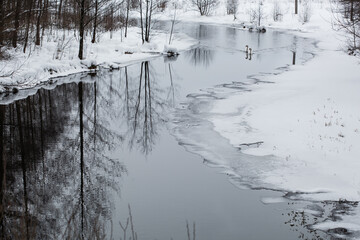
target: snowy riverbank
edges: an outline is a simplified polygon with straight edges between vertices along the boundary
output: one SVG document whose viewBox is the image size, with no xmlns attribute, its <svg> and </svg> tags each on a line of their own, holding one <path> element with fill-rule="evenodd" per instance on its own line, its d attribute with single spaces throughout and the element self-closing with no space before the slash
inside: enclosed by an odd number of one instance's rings
<svg viewBox="0 0 360 240">
<path fill-rule="evenodd" d="M 64 31 L 55 32 L 45 38 L 41 47 L 32 49 L 31 53 L 24 54 L 20 49 L 11 49 L 7 51 L 8 59 L 0 61 L 1 76 L 0 81 L 0 92 L 11 91 L 15 88 L 18 89 L 28 89 L 47 82 L 51 79 L 72 74 L 89 71 L 91 67 L 95 67 L 118 68 L 135 62 L 140 61 L 166 54 L 166 48 L 168 48 L 168 33 L 154 30 L 151 39 L 151 43 L 141 44 L 140 29 L 133 27 L 128 29 L 128 38 L 123 38 L 124 33 L 120 31 L 113 32 L 110 39 L 110 33 L 103 34 L 99 38 L 98 43 L 92 44 L 90 36 L 86 37 L 85 48 L 85 60 L 79 60 L 77 56 L 78 52 L 78 41 L 74 36 L 72 31 Z M 197 41 L 184 34 L 178 33 L 173 37 L 171 47 L 180 52 L 189 49 L 198 43 Z"/>
</svg>

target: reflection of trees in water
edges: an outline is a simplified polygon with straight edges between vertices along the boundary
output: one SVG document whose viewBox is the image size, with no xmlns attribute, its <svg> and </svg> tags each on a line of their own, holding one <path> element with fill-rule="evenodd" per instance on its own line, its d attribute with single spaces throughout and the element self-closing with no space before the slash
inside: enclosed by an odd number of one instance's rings
<svg viewBox="0 0 360 240">
<path fill-rule="evenodd" d="M 197 28 L 197 36 L 199 40 L 203 40 L 204 38 L 204 40 L 208 39 L 213 32 L 210 28 L 212 27 L 210 26 L 200 24 Z"/>
<path fill-rule="evenodd" d="M 178 80 L 181 79 L 181 75 L 180 77 L 173 69 L 172 63 L 177 61 L 178 56 L 174 56 L 168 57 L 170 56 L 165 56 L 164 58 L 164 62 L 166 65 L 166 71 L 167 69 L 166 77 L 164 78 L 169 79 L 170 83 L 169 88 L 168 86 L 166 97 L 166 101 L 169 105 L 170 107 L 175 108 L 176 104 L 176 99 L 179 93 L 178 90 L 179 90 L 179 86 L 174 80 L 174 79 Z"/>
<path fill-rule="evenodd" d="M 48 206 L 53 207 L 54 195 L 59 195 L 58 188 L 54 187 L 60 182 L 61 176 L 54 174 L 58 170 L 58 166 L 52 166 L 45 160 L 47 150 L 63 129 L 63 124 L 67 118 L 59 118 L 59 122 L 55 120 L 58 115 L 71 110 L 70 105 L 65 103 L 60 108 L 54 108 L 54 99 L 58 96 L 58 92 L 51 92 L 42 90 L 36 95 L 7 106 L 1 106 L 1 137 L 2 141 L 1 168 L 1 177 L 2 181 L 1 194 L 2 205 L 1 212 L 1 230 L 6 239 L 16 233 L 22 238 L 31 238 L 35 235 L 34 228 L 36 225 L 37 229 L 36 235 L 46 238 L 45 229 L 54 229 L 56 232 L 56 226 L 51 226 L 52 218 L 43 219 L 40 213 Z M 67 169 L 63 169 L 65 174 Z M 52 157 L 56 158 L 55 153 Z M 54 161 L 50 164 L 54 165 Z"/>
<path fill-rule="evenodd" d="M 127 97 L 126 108 L 128 112 L 128 126 L 129 146 L 132 148 L 135 144 L 140 148 L 143 153 L 147 154 L 151 151 L 153 146 L 155 143 L 155 139 L 157 135 L 157 128 L 159 123 L 163 123 L 165 120 L 164 110 L 168 107 L 168 103 L 164 98 L 164 91 L 156 83 L 156 71 L 152 70 L 149 62 L 143 62 L 140 66 L 140 72 L 139 76 L 133 76 L 138 78 L 137 83 L 137 87 L 133 86 L 130 94 L 126 94 Z M 130 75 L 126 74 L 126 78 L 128 79 Z M 131 80 L 135 82 L 135 78 Z"/>
<path fill-rule="evenodd" d="M 77 88 L 75 84 L 63 85 L 51 91 L 41 90 L 35 95 L 0 108 L 1 161 L 1 188 L 0 227 L 3 238 L 40 239 L 60 238 L 71 236 L 77 239 L 82 238 L 88 238 L 87 234 L 92 233 L 96 224 L 100 224 L 110 216 L 110 205 L 108 199 L 109 188 L 117 189 L 113 178 L 120 176 L 125 169 L 118 161 L 111 159 L 103 149 L 108 146 L 107 142 L 116 137 L 102 124 L 102 119 L 97 117 L 96 84 L 85 84 L 79 83 Z M 62 234 L 66 228 L 66 235 Z"/>
<path fill-rule="evenodd" d="M 153 144 L 155 132 L 153 122 L 153 113 L 151 89 L 151 81 L 149 68 L 149 64 L 150 63 L 146 62 L 141 64 L 140 76 L 139 81 L 139 87 L 134 110 L 134 114 L 130 118 L 132 130 L 131 145 L 132 146 L 135 140 L 142 143 L 143 151 L 147 153 L 151 150 L 151 145 Z M 137 134 L 140 127 L 142 130 L 141 134 Z M 143 105 L 141 102 L 143 98 Z"/>
<path fill-rule="evenodd" d="M 150 62 L 142 62 L 144 63 L 129 66 L 109 73 L 99 73 L 97 77 L 98 91 L 97 96 L 102 99 L 102 103 L 97 104 L 106 117 L 107 124 L 112 125 L 112 132 L 118 132 L 121 136 L 121 140 L 126 143 L 130 149 L 136 148 L 144 153 L 149 153 L 156 141 L 159 123 L 166 121 L 166 112 L 174 100 L 167 96 L 168 91 L 174 91 L 175 85 L 171 80 L 169 89 L 165 88 L 159 85 L 163 77 L 168 79 L 170 77 L 162 75 L 152 67 Z"/>
<path fill-rule="evenodd" d="M 235 39 L 237 34 L 237 30 L 238 31 L 235 27 L 226 27 L 225 29 L 227 38 L 230 38 Z"/>
<path fill-rule="evenodd" d="M 185 55 L 195 66 L 197 66 L 201 65 L 207 67 L 210 65 L 213 60 L 215 52 L 205 47 L 199 47 L 194 49 L 193 49 L 186 52 Z"/>
<path fill-rule="evenodd" d="M 293 44 L 291 48 L 292 56 L 292 65 L 296 65 L 296 56 L 298 45 L 297 47 L 299 40 L 298 42 L 298 38 L 299 37 L 295 36 L 293 38 Z"/>
<path fill-rule="evenodd" d="M 169 74 L 170 84 L 166 99 L 168 101 L 172 108 L 176 107 L 175 106 L 175 94 L 176 88 L 173 79 L 173 73 L 172 64 L 170 63 L 168 63 L 168 70 Z"/>
<path fill-rule="evenodd" d="M 89 239 L 94 238 L 95 234 L 102 234 L 96 231 L 103 230 L 103 222 L 106 222 L 111 216 L 111 208 L 108 195 L 109 188 L 115 190 L 119 190 L 114 178 L 121 176 L 125 169 L 117 160 L 109 157 L 103 148 L 113 148 L 112 143 L 121 141 L 122 137 L 112 132 L 102 120 L 104 115 L 98 113 L 98 97 L 97 84 L 84 84 L 80 82 L 78 85 L 78 98 L 79 130 L 76 139 L 78 139 L 78 156 L 76 157 L 80 171 L 75 190 L 70 197 L 77 196 L 79 198 L 74 198 L 71 203 L 73 207 L 68 213 L 70 217 L 68 226 L 77 226 L 74 228 L 66 228 L 65 237 L 72 239 Z"/>
<path fill-rule="evenodd" d="M 151 68 L 150 63 L 145 62 L 140 65 L 135 65 L 110 73 L 99 72 L 96 77 L 85 76 L 80 83 L 64 84 L 52 90 L 39 90 L 35 95 L 8 105 L 0 106 L 0 234 L 3 238 L 42 239 L 68 238 L 73 239 L 90 239 L 105 230 L 104 223 L 109 222 L 112 207 L 110 195 L 119 191 L 117 180 L 126 170 L 113 151 L 124 143 L 145 153 L 149 153 L 155 143 L 159 125 L 166 120 L 164 112 L 170 105 L 166 90 L 159 87 L 157 79 L 158 73 Z"/>
</svg>

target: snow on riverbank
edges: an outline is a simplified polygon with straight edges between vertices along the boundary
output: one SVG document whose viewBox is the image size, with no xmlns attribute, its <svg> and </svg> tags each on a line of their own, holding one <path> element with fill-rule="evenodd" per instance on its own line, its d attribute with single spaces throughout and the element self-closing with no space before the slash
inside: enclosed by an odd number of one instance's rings
<svg viewBox="0 0 360 240">
<path fill-rule="evenodd" d="M 360 200 L 360 175 L 358 175 L 360 150 L 359 146 L 360 140 L 360 97 L 359 93 L 360 87 L 360 68 L 356 60 L 337 51 L 323 51 L 313 60 L 304 66 L 293 67 L 291 71 L 276 76 L 266 77 L 262 80 L 272 81 L 276 84 L 262 84 L 249 87 L 253 91 L 231 96 L 223 100 L 218 100 L 210 113 L 214 115 L 234 112 L 243 107 L 241 114 L 231 118 L 227 117 L 221 118 L 215 117 L 211 119 L 217 132 L 230 140 L 231 144 L 237 147 L 245 143 L 264 142 L 259 147 L 249 148 L 242 151 L 248 154 L 261 156 L 272 155 L 277 156 L 283 167 L 275 170 L 265 177 L 265 181 L 281 188 L 297 192 L 324 192 L 312 195 L 308 194 L 303 197 L 319 200 L 339 200 L 339 198 L 356 201 Z M 247 122 L 248 126 L 241 128 L 239 122 Z"/>
<path fill-rule="evenodd" d="M 294 67 L 289 71 L 279 76 L 266 78 L 265 80 L 276 82 L 273 84 L 256 86 L 251 93 L 232 97 L 219 103 L 212 111 L 217 112 L 225 106 L 239 107 L 238 103 L 247 107 L 243 110 L 244 114 L 235 119 L 223 121 L 219 119 L 212 119 L 216 130 L 230 140 L 235 147 L 243 143 L 264 142 L 257 148 L 250 148 L 242 152 L 253 155 L 275 155 L 280 167 L 263 176 L 265 181 L 280 188 L 294 192 L 305 192 L 297 197 L 313 200 L 334 200 L 345 199 L 351 201 L 360 201 L 360 145 L 360 77 L 360 71 L 359 60 L 334 49 L 321 51 L 316 58 L 304 66 Z M 351 226 L 348 230 L 360 231 L 360 209 L 354 209 L 354 215 L 345 216 L 342 221 L 323 223 L 320 229 Z M 241 129 L 238 124 L 240 119 L 247 122 L 252 130 Z"/>
<path fill-rule="evenodd" d="M 306 31 L 312 28 L 317 28 L 320 22 L 322 24 L 328 20 L 329 12 L 331 6 L 327 0 L 307 0 L 299 2 L 299 7 L 298 14 L 295 14 L 294 1 L 290 0 L 262 0 L 261 9 L 262 16 L 260 20 L 260 24 L 268 27 L 277 28 L 289 29 L 302 31 Z M 223 24 L 227 25 L 232 24 L 235 26 L 239 24 L 254 25 L 258 24 L 258 18 L 254 17 L 254 12 L 259 11 L 259 1 L 255 0 L 239 1 L 235 20 L 233 14 L 228 15 L 226 12 L 226 4 L 227 0 L 219 0 L 219 4 L 209 16 L 200 16 L 200 15 L 197 9 L 190 1 L 184 0 L 176 1 L 177 6 L 176 13 L 176 19 L 180 21 L 198 22 L 212 24 Z M 159 19 L 168 20 L 173 19 L 174 12 L 174 5 L 169 4 L 169 7 L 162 13 L 154 16 Z M 277 21 L 274 20 L 274 8 L 278 8 L 277 12 L 279 16 Z"/>
<path fill-rule="evenodd" d="M 151 39 L 151 43 L 141 44 L 140 29 L 133 27 L 129 29 L 127 38 L 122 37 L 123 33 L 119 31 L 112 33 L 112 39 L 109 33 L 102 35 L 97 43 L 91 44 L 89 35 L 86 39 L 84 52 L 85 54 L 85 60 L 80 61 L 77 56 L 78 54 L 78 42 L 72 32 L 55 32 L 50 36 L 44 38 L 43 45 L 39 48 L 32 49 L 30 54 L 28 53 L 24 54 L 20 49 L 10 49 L 7 53 L 10 59 L 0 61 L 0 93 L 6 91 L 10 91 L 15 87 L 19 89 L 31 88 L 47 81 L 52 78 L 87 71 L 92 67 L 100 66 L 104 67 L 115 68 L 161 55 L 166 54 L 165 47 L 169 48 L 168 44 L 168 34 L 160 31 L 154 31 Z M 192 39 L 186 35 L 178 33 L 173 38 L 171 47 L 180 51 L 186 50 L 197 44 L 196 40 Z"/>
</svg>

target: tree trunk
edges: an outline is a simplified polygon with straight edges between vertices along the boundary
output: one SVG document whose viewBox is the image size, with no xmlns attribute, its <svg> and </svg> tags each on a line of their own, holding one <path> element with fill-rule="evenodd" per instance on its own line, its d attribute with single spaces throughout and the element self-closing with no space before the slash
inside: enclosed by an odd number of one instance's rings
<svg viewBox="0 0 360 240">
<path fill-rule="evenodd" d="M 40 27 L 42 12 L 42 0 L 39 0 L 38 7 L 38 13 L 36 27 L 35 46 L 40 46 L 41 41 L 40 36 Z"/>
<path fill-rule="evenodd" d="M 46 26 L 47 27 L 49 20 L 49 16 L 48 12 L 49 14 L 48 8 L 49 10 L 49 0 L 44 0 L 44 5 L 43 12 L 42 17 L 43 15 L 42 23 L 42 27 L 41 42 L 44 36 Z"/>
<path fill-rule="evenodd" d="M 148 42 L 148 28 L 149 12 L 149 0 L 146 0 L 146 6 L 145 21 L 145 41 Z"/>
<path fill-rule="evenodd" d="M 98 0 L 96 0 L 95 3 L 95 12 L 94 21 L 93 32 L 92 41 L 90 42 L 95 43 L 96 41 L 96 31 L 97 25 L 98 9 Z"/>
<path fill-rule="evenodd" d="M 149 16 L 148 25 L 147 38 L 147 42 L 151 41 L 150 40 L 150 34 L 151 26 L 152 14 L 153 6 L 153 2 L 154 1 L 150 0 Z"/>
<path fill-rule="evenodd" d="M 58 10 L 58 26 L 61 27 L 61 20 L 62 8 L 63 0 L 60 0 Z"/>
<path fill-rule="evenodd" d="M 129 17 L 130 4 L 130 0 L 127 0 L 127 11 L 126 15 L 125 28 L 125 39 L 127 36 L 128 23 Z"/>
<path fill-rule="evenodd" d="M 172 37 L 174 26 L 176 19 L 176 9 L 175 7 L 174 16 L 174 17 L 171 24 L 171 29 L 169 39 L 169 46 L 171 43 Z"/>
<path fill-rule="evenodd" d="M 25 41 L 23 50 L 24 54 L 26 51 L 28 40 L 30 28 L 30 24 L 32 13 L 32 2 L 34 1 L 30 0 L 28 4 L 29 4 L 28 8 L 27 19 L 27 23 L 25 37 Z"/>
<path fill-rule="evenodd" d="M 15 48 L 17 47 L 18 33 L 19 24 L 20 10 L 20 6 L 21 0 L 17 0 L 16 5 L 15 13 L 14 26 L 13 36 L 12 43 L 13 47 Z"/>
<path fill-rule="evenodd" d="M 295 0 L 295 14 L 298 14 L 298 0 Z"/>
<path fill-rule="evenodd" d="M 110 39 L 112 39 L 114 26 L 114 10 L 112 6 L 111 10 L 110 25 Z"/>
<path fill-rule="evenodd" d="M 4 0 L 0 0 L 0 49 L 1 51 L 1 47 L 3 42 L 3 38 L 4 24 Z"/>
<path fill-rule="evenodd" d="M 144 33 L 143 18 L 142 4 L 142 0 L 140 0 L 140 16 L 141 26 L 141 30 L 142 42 L 144 45 Z"/>
<path fill-rule="evenodd" d="M 79 52 L 78 56 L 81 61 L 83 58 L 83 54 L 84 36 L 84 27 L 85 9 L 85 0 L 81 0 L 80 13 L 80 18 L 79 31 L 80 39 L 79 48 Z"/>
</svg>

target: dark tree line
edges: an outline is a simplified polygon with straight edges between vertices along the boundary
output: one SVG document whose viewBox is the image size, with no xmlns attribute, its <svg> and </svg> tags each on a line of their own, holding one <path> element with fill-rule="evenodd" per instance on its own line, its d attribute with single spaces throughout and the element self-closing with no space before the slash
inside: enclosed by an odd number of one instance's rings
<svg viewBox="0 0 360 240">
<path fill-rule="evenodd" d="M 84 35 L 88 34 L 92 34 L 92 42 L 96 42 L 96 35 L 98 31 L 110 31 L 115 30 L 123 25 L 125 20 L 124 13 L 125 8 L 130 8 L 136 0 L 41 0 L 0 0 L 0 52 L 5 47 L 12 47 L 17 48 L 22 47 L 25 53 L 28 49 L 30 44 L 40 45 L 46 35 L 60 29 L 67 30 L 76 30 L 75 34 L 78 34 L 79 40 L 79 57 L 83 59 L 82 48 Z"/>
<path fill-rule="evenodd" d="M 64 128 L 64 123 L 68 120 L 67 116 L 58 121 L 59 114 L 71 111 L 70 104 L 65 104 L 56 109 L 54 107 L 55 99 L 60 96 L 57 92 L 41 91 L 36 96 L 32 96 L 10 105 L 4 105 L 0 107 L 0 133 L 1 137 L 0 174 L 1 179 L 0 196 L 0 239 L 34 239 L 34 236 L 44 239 L 48 238 L 44 233 L 46 228 L 52 228 L 56 232 L 58 229 L 52 224 L 53 218 L 47 216 L 44 220 L 45 224 L 40 224 L 40 216 L 34 215 L 34 208 L 43 210 L 52 203 L 53 197 L 59 194 L 58 189 L 53 187 L 48 188 L 51 184 L 47 177 L 51 175 L 58 184 L 60 179 L 51 173 L 58 168 L 53 165 L 53 169 L 46 162 L 46 154 L 53 142 L 57 139 Z M 35 206 L 33 202 L 40 202 L 42 205 Z"/>
<path fill-rule="evenodd" d="M 151 28 L 153 23 L 152 18 L 153 13 L 158 9 L 163 10 L 166 6 L 168 0 L 0 0 L 0 57 L 5 47 L 21 48 L 25 54 L 29 49 L 29 46 L 40 46 L 47 35 L 59 30 L 74 30 L 74 34 L 77 38 L 79 42 L 79 50 L 78 57 L 83 60 L 84 38 L 90 35 L 92 44 L 97 41 L 97 33 L 100 31 L 113 31 L 123 27 L 125 28 L 125 37 L 127 37 L 127 29 L 130 21 L 129 16 L 130 11 L 133 10 L 140 12 L 140 17 L 141 37 L 143 42 L 149 42 Z"/>
</svg>

